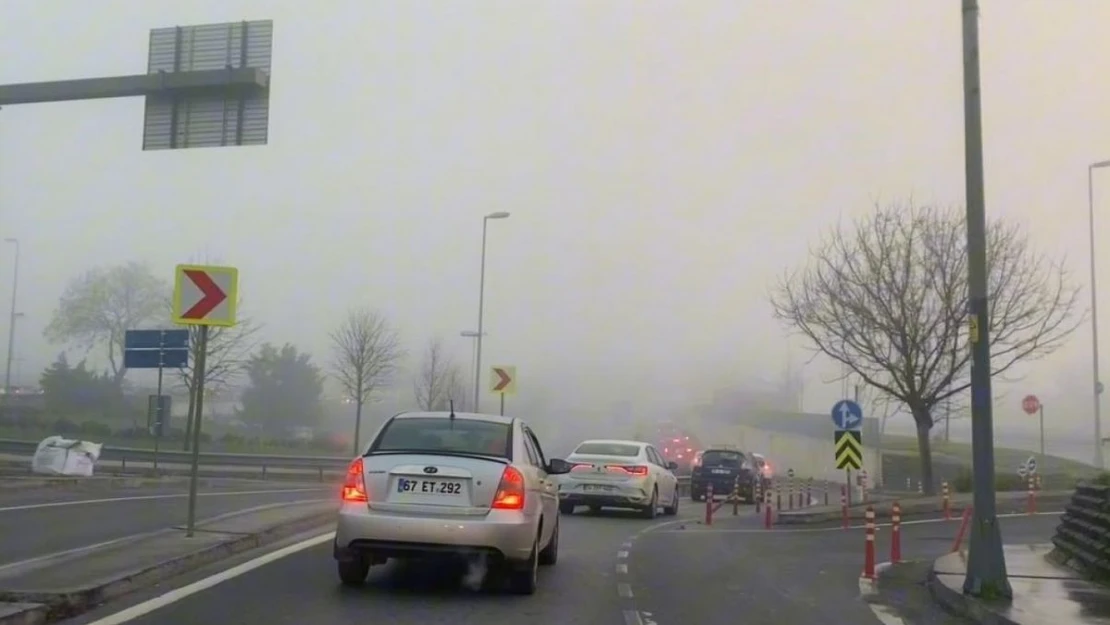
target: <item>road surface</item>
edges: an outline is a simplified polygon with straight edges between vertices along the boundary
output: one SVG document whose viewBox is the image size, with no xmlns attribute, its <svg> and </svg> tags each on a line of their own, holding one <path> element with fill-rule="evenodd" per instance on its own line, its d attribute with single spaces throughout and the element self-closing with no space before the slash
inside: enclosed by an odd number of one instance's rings
<svg viewBox="0 0 1110 625">
<path fill-rule="evenodd" d="M 299 537 L 276 552 L 259 551 L 109 606 L 68 621 L 67 625 L 188 625 L 203 622 L 233 622 L 243 625 L 298 625 L 316 622 L 338 625 L 363 625 L 367 622 L 472 625 L 523 623 L 530 625 L 735 625 L 738 621 L 750 625 L 884 625 L 869 605 L 860 599 L 863 532 L 856 529 L 823 528 L 765 531 L 747 510 L 738 518 L 719 518 L 711 529 L 695 521 L 696 507 L 688 504 L 677 520 L 644 520 L 618 513 L 562 515 L 560 559 L 556 566 L 541 569 L 540 590 L 531 598 L 472 591 L 460 582 L 462 570 L 436 570 L 394 563 L 374 568 L 364 589 L 341 588 L 336 577 L 328 532 Z M 949 548 L 957 522 L 906 525 L 904 549 L 911 558 L 934 558 Z M 1045 541 L 1057 522 L 1053 517 L 1003 519 L 1008 541 Z M 923 616 L 916 612 L 906 625 L 957 623 L 935 610 Z M 877 548 L 885 560 L 887 532 L 882 532 Z"/>
<path fill-rule="evenodd" d="M 43 489 L 0 491 L 0 568 L 30 559 L 63 552 L 128 536 L 162 529 L 186 522 L 187 486 L 183 484 L 171 487 L 143 489 L 98 490 L 90 492 Z M 272 503 L 325 498 L 336 495 L 334 486 L 286 486 L 267 484 L 240 483 L 202 489 L 198 494 L 198 518 L 203 519 L 239 510 Z"/>
</svg>

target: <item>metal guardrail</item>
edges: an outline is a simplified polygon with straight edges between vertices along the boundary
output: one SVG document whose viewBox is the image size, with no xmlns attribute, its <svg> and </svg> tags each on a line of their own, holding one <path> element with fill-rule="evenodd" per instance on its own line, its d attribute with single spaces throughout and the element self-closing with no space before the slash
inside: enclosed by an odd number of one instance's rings
<svg viewBox="0 0 1110 625">
<path fill-rule="evenodd" d="M 322 478 L 324 472 L 343 472 L 351 461 L 349 457 L 268 454 L 200 452 L 200 465 L 214 466 L 257 467 L 265 474 L 267 469 L 296 469 L 318 472 Z M 152 449 L 112 447 L 106 445 L 102 449 L 100 459 L 122 463 L 125 469 L 128 462 L 153 463 L 156 455 Z M 9 454 L 29 457 L 33 456 L 38 442 L 6 439 L 0 439 L 0 454 Z M 191 465 L 192 453 L 176 450 L 159 450 L 157 457 L 159 464 Z M 685 493 L 689 492 L 690 476 L 679 476 L 678 481 L 680 489 Z"/>
</svg>

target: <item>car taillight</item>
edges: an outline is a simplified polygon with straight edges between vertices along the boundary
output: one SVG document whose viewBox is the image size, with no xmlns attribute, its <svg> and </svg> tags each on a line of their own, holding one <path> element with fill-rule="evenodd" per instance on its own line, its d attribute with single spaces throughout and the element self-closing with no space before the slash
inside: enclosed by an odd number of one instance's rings
<svg viewBox="0 0 1110 625">
<path fill-rule="evenodd" d="M 365 487 L 364 472 L 364 464 L 362 458 L 358 458 L 351 463 L 347 471 L 341 493 L 342 501 L 355 503 L 364 502 L 368 502 L 368 495 Z"/>
<path fill-rule="evenodd" d="M 521 472 L 513 467 L 509 466 L 504 470 L 493 501 L 490 508 L 505 510 L 520 510 L 524 508 L 525 494 L 524 478 Z"/>
<path fill-rule="evenodd" d="M 620 473 L 626 473 L 632 475 L 648 475 L 648 467 L 641 465 L 628 466 L 622 465 L 610 465 L 606 467 L 609 472 Z"/>
</svg>

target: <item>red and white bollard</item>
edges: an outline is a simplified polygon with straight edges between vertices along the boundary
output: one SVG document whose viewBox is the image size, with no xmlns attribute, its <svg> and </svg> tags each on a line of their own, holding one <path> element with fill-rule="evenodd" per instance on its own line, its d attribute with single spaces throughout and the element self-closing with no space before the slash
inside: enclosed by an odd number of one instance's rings
<svg viewBox="0 0 1110 625">
<path fill-rule="evenodd" d="M 945 520 L 951 520 L 949 484 L 946 481 L 942 483 L 942 504 L 943 516 Z"/>
<path fill-rule="evenodd" d="M 847 497 L 847 486 L 841 485 L 841 500 L 842 522 L 842 529 L 847 529 L 849 524 L 849 511 Z"/>
<path fill-rule="evenodd" d="M 765 493 L 764 518 L 764 527 L 768 530 L 772 529 L 773 519 L 773 514 L 770 490 Z"/>
<path fill-rule="evenodd" d="M 706 502 L 705 517 L 704 521 L 705 525 L 712 525 L 713 505 L 713 485 L 711 483 L 707 485 L 706 496 Z"/>
<path fill-rule="evenodd" d="M 825 479 L 824 486 L 824 495 L 823 502 L 825 506 L 829 506 L 829 492 L 830 486 L 829 482 Z"/>
<path fill-rule="evenodd" d="M 807 478 L 804 495 L 804 501 L 801 507 L 809 507 L 811 506 L 813 490 L 813 482 L 812 478 Z"/>
<path fill-rule="evenodd" d="M 763 487 L 763 481 L 761 477 L 757 477 L 753 489 L 755 509 L 756 513 L 760 513 L 764 498 Z"/>
<path fill-rule="evenodd" d="M 782 510 L 782 487 L 780 479 L 776 479 L 774 484 L 775 488 L 775 506 L 776 510 Z"/>
<path fill-rule="evenodd" d="M 861 577 L 871 580 L 875 580 L 875 515 L 873 507 L 869 505 L 866 509 L 865 514 L 865 543 L 864 566 Z"/>
<path fill-rule="evenodd" d="M 1030 475 L 1028 479 L 1027 513 L 1031 515 L 1036 514 L 1036 502 L 1035 483 L 1034 476 Z"/>
<path fill-rule="evenodd" d="M 788 478 L 788 505 L 790 510 L 793 510 L 795 506 L 795 501 L 794 497 L 795 491 L 795 481 L 792 476 Z"/>
<path fill-rule="evenodd" d="M 961 524 L 955 537 L 950 552 L 954 553 L 959 551 L 965 534 L 971 519 L 973 510 L 972 506 L 966 506 L 962 515 Z"/>
<path fill-rule="evenodd" d="M 901 512 L 899 502 L 893 501 L 891 509 L 891 542 L 890 561 L 893 563 L 899 563 L 901 558 L 900 535 Z"/>
<path fill-rule="evenodd" d="M 732 516 L 738 516 L 740 497 L 740 479 L 738 475 L 734 479 L 734 485 L 732 495 L 733 504 L 732 509 Z"/>
</svg>

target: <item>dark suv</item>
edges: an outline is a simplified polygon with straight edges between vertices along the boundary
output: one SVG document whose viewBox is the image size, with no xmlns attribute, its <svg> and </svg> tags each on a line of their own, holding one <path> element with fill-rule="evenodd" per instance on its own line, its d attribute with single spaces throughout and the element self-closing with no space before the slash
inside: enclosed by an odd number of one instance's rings
<svg viewBox="0 0 1110 625">
<path fill-rule="evenodd" d="M 749 460 L 743 452 L 729 448 L 708 448 L 701 453 L 692 470 L 691 481 L 691 496 L 694 501 L 701 501 L 705 499 L 709 485 L 712 484 L 714 496 L 729 496 L 738 483 L 740 497 L 749 502 L 753 501 L 754 474 Z"/>
</svg>

